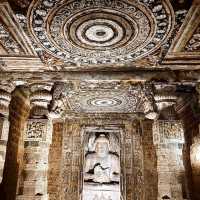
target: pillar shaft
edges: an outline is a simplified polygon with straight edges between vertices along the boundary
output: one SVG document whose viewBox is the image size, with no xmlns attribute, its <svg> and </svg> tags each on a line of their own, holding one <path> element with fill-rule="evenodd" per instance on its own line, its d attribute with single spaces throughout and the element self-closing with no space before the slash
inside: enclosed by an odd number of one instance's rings
<svg viewBox="0 0 200 200">
<path fill-rule="evenodd" d="M 198 134 L 197 136 L 193 138 L 193 142 L 191 146 L 190 147 L 190 156 L 192 172 L 193 182 L 193 195 L 195 199 L 199 199 L 200 197 L 199 187 L 200 183 L 200 137 Z M 200 131 L 200 127 L 199 125 L 199 129 Z"/>
<path fill-rule="evenodd" d="M 15 88 L 14 84 L 6 82 L 0 84 L 0 184 L 2 181 L 3 177 L 3 173 L 5 161 L 6 154 L 7 148 L 7 144 L 9 132 L 9 122 L 8 118 L 9 114 L 9 106 L 11 99 L 11 93 L 14 89 Z"/>
<path fill-rule="evenodd" d="M 153 136 L 154 144 L 156 147 L 157 160 L 158 182 L 158 200 L 163 199 L 167 197 L 171 199 L 183 200 L 183 193 L 182 188 L 184 185 L 184 169 L 182 157 L 182 150 L 184 142 L 184 134 L 182 124 L 179 120 L 156 120 L 153 125 Z"/>
</svg>

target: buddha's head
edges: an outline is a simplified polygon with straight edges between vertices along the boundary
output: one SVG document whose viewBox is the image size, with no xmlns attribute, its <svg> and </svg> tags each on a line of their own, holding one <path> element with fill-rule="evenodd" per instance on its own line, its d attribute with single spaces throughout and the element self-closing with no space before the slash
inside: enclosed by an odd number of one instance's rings
<svg viewBox="0 0 200 200">
<path fill-rule="evenodd" d="M 108 155 L 109 151 L 109 140 L 104 136 L 106 135 L 102 134 L 96 139 L 95 144 L 95 152 L 99 155 L 97 156 L 104 157 L 107 155 Z"/>
</svg>

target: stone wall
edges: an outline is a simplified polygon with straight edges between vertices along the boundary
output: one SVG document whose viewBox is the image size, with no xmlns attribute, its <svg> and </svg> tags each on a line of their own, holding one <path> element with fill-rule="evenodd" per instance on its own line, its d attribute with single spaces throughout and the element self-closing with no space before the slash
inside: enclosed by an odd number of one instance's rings
<svg viewBox="0 0 200 200">
<path fill-rule="evenodd" d="M 57 123 L 54 123 L 53 127 L 53 131 L 52 142 L 50 146 L 49 157 L 49 161 L 48 180 L 48 188 L 49 200 L 58 200 L 60 196 L 61 186 L 61 171 L 62 171 L 61 167 L 62 149 L 63 128 L 63 123 L 59 123 L 61 122 Z"/>
<path fill-rule="evenodd" d="M 17 89 L 13 93 L 12 97 L 13 96 L 10 106 L 10 126 L 8 142 L 7 147 L 6 159 L 4 171 L 3 180 L 1 187 L 0 195 L 0 199 L 7 200 L 15 200 L 16 196 L 16 193 L 20 192 L 20 189 L 19 184 L 22 171 L 24 147 L 23 144 L 23 136 L 26 119 L 27 119 L 29 111 L 29 103 L 27 100 L 26 94 L 21 91 L 23 90 Z"/>
</svg>

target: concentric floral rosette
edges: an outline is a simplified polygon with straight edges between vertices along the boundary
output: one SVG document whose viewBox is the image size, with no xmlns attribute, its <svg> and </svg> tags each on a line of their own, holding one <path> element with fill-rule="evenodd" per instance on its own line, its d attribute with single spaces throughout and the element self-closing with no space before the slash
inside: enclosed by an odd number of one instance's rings
<svg viewBox="0 0 200 200">
<path fill-rule="evenodd" d="M 161 45 L 170 35 L 173 28 L 174 20 L 174 15 L 173 10 L 168 0 L 100 0 L 33 0 L 28 13 L 28 23 L 29 30 L 35 41 L 48 53 L 54 57 L 77 65 L 84 65 L 105 64 L 126 63 L 131 62 L 138 58 L 144 57 L 158 49 Z"/>
</svg>

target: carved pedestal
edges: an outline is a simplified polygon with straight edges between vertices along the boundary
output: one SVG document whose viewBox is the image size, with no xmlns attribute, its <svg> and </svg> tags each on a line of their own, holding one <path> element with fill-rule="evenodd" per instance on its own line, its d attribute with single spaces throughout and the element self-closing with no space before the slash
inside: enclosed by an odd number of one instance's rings
<svg viewBox="0 0 200 200">
<path fill-rule="evenodd" d="M 6 153 L 7 145 L 9 130 L 9 122 L 8 118 L 9 112 L 9 106 L 11 99 L 11 93 L 14 88 L 14 85 L 10 83 L 2 83 L 0 86 L 0 183 L 2 182 L 4 166 Z"/>
<path fill-rule="evenodd" d="M 172 199 L 181 200 L 183 199 L 183 193 L 182 189 L 184 184 L 184 169 L 182 157 L 182 150 L 184 142 L 184 137 L 183 128 L 181 122 L 176 120 L 172 121 L 164 120 L 159 120 L 154 122 L 153 127 L 153 136 L 154 144 L 156 147 L 157 160 L 158 182 L 158 200 L 160 200 L 164 198 L 168 198 Z"/>
</svg>

